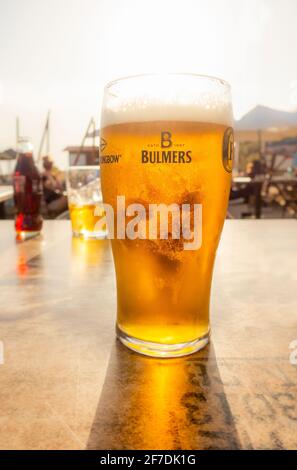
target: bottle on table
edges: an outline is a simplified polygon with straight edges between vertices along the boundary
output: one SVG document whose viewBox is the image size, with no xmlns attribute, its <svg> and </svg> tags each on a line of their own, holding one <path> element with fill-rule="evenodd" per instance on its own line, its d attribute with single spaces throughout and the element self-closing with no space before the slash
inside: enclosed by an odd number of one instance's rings
<svg viewBox="0 0 297 470">
<path fill-rule="evenodd" d="M 42 193 L 42 178 L 33 158 L 33 147 L 29 139 L 24 138 L 19 141 L 18 156 L 13 178 L 15 213 L 15 229 L 17 234 L 17 238 L 24 239 L 38 235 L 41 230 L 43 221 L 41 213 Z"/>
</svg>

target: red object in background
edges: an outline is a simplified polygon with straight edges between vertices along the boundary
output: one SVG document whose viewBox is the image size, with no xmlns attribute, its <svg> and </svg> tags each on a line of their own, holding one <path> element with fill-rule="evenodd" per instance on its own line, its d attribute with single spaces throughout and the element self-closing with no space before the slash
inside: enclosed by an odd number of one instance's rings
<svg viewBox="0 0 297 470">
<path fill-rule="evenodd" d="M 28 140 L 23 140 L 20 144 L 19 154 L 13 178 L 15 210 L 16 212 L 15 219 L 15 228 L 17 233 L 23 236 L 36 234 L 41 231 L 43 220 L 41 214 L 42 188 L 42 179 L 33 159 L 33 150 L 32 146 Z"/>
</svg>

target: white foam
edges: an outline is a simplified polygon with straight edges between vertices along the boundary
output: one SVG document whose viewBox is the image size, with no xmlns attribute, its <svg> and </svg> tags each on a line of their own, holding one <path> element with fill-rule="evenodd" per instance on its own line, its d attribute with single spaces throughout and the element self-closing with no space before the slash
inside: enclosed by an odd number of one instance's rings
<svg viewBox="0 0 297 470">
<path fill-rule="evenodd" d="M 136 77 L 126 80 L 120 80 L 111 84 L 106 87 L 102 111 L 101 127 L 116 124 L 136 122 L 161 121 L 181 121 L 208 122 L 233 126 L 233 115 L 231 101 L 230 87 L 224 82 L 214 79 L 201 78 L 201 80 L 197 80 L 197 76 L 178 76 L 174 75 L 161 78 L 157 76 L 141 77 L 141 81 Z"/>
<path fill-rule="evenodd" d="M 181 106 L 169 104 L 158 104 L 143 107 L 130 106 L 129 108 L 120 108 L 116 110 L 105 108 L 102 114 L 101 127 L 105 127 L 109 125 L 136 122 L 161 121 L 182 121 L 207 122 L 232 126 L 233 124 L 233 118 L 232 109 L 229 107 L 225 107 L 205 108 L 191 105 L 187 106 Z"/>
</svg>

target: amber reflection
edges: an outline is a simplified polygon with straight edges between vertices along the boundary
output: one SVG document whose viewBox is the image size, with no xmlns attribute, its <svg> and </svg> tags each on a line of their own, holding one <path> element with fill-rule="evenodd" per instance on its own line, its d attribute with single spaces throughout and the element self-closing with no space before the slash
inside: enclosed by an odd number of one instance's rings
<svg viewBox="0 0 297 470">
<path fill-rule="evenodd" d="M 182 358 L 164 360 L 145 357 L 129 351 L 117 342 L 112 352 L 105 382 L 89 438 L 88 449 L 222 449 L 239 447 L 236 431 L 225 394 L 212 348 L 207 348 L 194 355 Z"/>
<path fill-rule="evenodd" d="M 20 277 L 24 277 L 28 273 L 28 269 L 29 269 L 27 264 L 25 256 L 24 257 L 21 253 L 18 257 L 17 262 L 17 272 Z"/>
<path fill-rule="evenodd" d="M 109 249 L 109 245 L 107 240 L 86 239 L 75 237 L 73 237 L 71 246 L 72 250 L 72 255 L 75 267 L 79 272 L 84 272 L 87 268 L 97 266 L 102 264 Z"/>
<path fill-rule="evenodd" d="M 132 440 L 131 445 L 135 445 L 135 439 L 138 443 L 138 446 L 146 448 L 181 448 L 182 446 L 180 439 L 179 430 L 186 421 L 186 410 L 181 403 L 181 397 L 185 395 L 189 387 L 186 371 L 185 361 L 181 358 L 169 360 L 157 360 L 139 356 L 133 357 L 134 364 L 137 369 L 137 375 L 133 383 L 133 389 L 131 392 L 131 402 L 129 408 L 129 416 L 126 417 L 128 421 L 134 421 L 135 427 L 131 436 Z M 120 347 L 123 355 L 127 354 L 124 348 Z"/>
</svg>

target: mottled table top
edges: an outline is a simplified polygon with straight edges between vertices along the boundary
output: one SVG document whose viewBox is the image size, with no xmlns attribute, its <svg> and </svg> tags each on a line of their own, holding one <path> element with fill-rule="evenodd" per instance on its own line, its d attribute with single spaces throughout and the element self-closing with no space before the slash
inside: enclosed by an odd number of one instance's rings
<svg viewBox="0 0 297 470">
<path fill-rule="evenodd" d="M 231 220 L 226 222 L 217 258 L 212 295 L 212 342 L 208 348 L 185 358 L 161 360 L 144 357 L 131 352 L 116 342 L 114 334 L 115 310 L 115 286 L 113 265 L 108 242 L 71 239 L 69 221 L 46 221 L 42 237 L 19 243 L 15 242 L 12 222 L 0 221 L 0 351 L 4 349 L 4 362 L 0 367 L 0 449 L 152 449 L 297 448 L 297 365 L 290 364 L 290 343 L 297 338 L 297 222 L 292 220 Z"/>
</svg>

